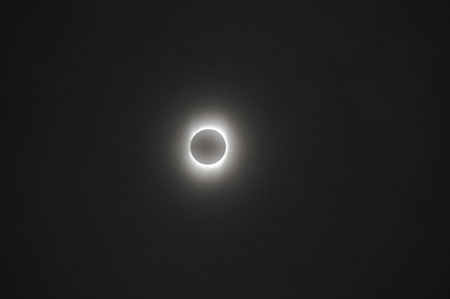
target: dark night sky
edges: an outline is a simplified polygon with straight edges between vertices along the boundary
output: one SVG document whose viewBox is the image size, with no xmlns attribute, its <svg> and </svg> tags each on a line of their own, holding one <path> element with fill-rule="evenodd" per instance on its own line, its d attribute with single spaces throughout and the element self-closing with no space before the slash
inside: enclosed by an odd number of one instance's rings
<svg viewBox="0 0 450 299">
<path fill-rule="evenodd" d="M 449 66 L 448 7 L 331 1 L 236 5 L 223 1 L 186 1 L 161 5 L 128 1 L 48 2 L 19 3 L 10 1 L 0 4 L 6 33 L 2 35 L 5 53 L 2 58 L 7 75 L 2 115 L 5 178 L 2 199 L 2 247 L 5 251 L 3 298 L 414 298 L 446 298 L 449 294 L 450 264 L 449 223 L 448 153 L 444 103 L 448 98 L 448 76 L 443 73 Z M 241 158 L 220 181 L 194 181 L 175 155 L 174 145 L 191 116 L 201 109 L 226 115 L 240 135 Z"/>
</svg>

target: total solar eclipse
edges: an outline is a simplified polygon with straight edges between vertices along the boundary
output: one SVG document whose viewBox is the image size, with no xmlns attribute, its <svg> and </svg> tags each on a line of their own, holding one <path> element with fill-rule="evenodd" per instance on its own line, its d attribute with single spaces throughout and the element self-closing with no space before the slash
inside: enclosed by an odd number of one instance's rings
<svg viewBox="0 0 450 299">
<path fill-rule="evenodd" d="M 225 140 L 221 133 L 216 130 L 212 129 L 205 129 L 197 132 L 192 138 L 190 144 L 190 152 L 195 161 L 203 165 L 213 165 L 221 161 L 226 153 L 227 145 Z"/>
</svg>

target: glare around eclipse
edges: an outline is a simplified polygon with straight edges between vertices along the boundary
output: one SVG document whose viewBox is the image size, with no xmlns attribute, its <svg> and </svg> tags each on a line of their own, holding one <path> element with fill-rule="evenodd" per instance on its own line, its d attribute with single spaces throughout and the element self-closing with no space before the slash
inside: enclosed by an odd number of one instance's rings
<svg viewBox="0 0 450 299">
<path fill-rule="evenodd" d="M 196 166 L 206 169 L 213 169 L 222 166 L 226 159 L 228 152 L 228 144 L 225 132 L 220 128 L 213 126 L 207 126 L 197 129 L 191 136 L 189 142 L 189 157 Z"/>
</svg>

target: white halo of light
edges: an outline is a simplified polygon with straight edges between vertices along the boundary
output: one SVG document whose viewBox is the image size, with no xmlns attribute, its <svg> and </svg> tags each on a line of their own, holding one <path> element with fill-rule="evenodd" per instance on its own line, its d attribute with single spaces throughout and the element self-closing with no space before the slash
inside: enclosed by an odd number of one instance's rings
<svg viewBox="0 0 450 299">
<path fill-rule="evenodd" d="M 191 159 L 195 164 L 195 165 L 204 169 L 215 169 L 221 167 L 225 161 L 227 157 L 229 150 L 229 144 L 228 140 L 227 135 L 223 129 L 218 127 L 219 126 L 208 125 L 210 126 L 205 126 L 201 127 L 192 133 L 189 139 L 188 144 L 188 152 Z M 217 162 L 210 164 L 203 164 L 196 160 L 192 154 L 191 147 L 192 139 L 200 132 L 205 130 L 212 130 L 218 132 L 223 138 L 225 142 L 225 151 L 223 155 Z"/>
<path fill-rule="evenodd" d="M 210 182 L 218 180 L 223 181 L 225 177 L 229 177 L 231 171 L 235 169 L 238 158 L 241 151 L 238 147 L 238 136 L 233 124 L 236 123 L 223 114 L 215 111 L 198 111 L 191 114 L 184 122 L 184 128 L 183 133 L 179 135 L 178 151 L 180 155 L 181 161 L 184 166 L 186 176 L 182 179 L 192 179 L 199 182 Z M 225 144 L 225 151 L 220 160 L 212 164 L 202 164 L 193 157 L 190 146 L 194 136 L 201 131 L 208 129 L 216 131 L 224 138 Z"/>
</svg>

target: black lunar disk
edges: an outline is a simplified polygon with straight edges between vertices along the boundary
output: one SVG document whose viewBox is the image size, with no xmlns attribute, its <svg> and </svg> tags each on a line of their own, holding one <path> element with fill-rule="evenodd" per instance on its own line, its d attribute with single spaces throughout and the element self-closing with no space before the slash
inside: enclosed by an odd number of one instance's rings
<svg viewBox="0 0 450 299">
<path fill-rule="evenodd" d="M 221 160 L 225 153 L 226 149 L 226 143 L 224 137 L 218 132 L 214 130 L 210 129 L 206 129 L 199 132 L 192 138 L 190 146 L 191 153 L 195 160 L 202 164 L 208 165 L 213 164 Z"/>
</svg>

